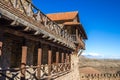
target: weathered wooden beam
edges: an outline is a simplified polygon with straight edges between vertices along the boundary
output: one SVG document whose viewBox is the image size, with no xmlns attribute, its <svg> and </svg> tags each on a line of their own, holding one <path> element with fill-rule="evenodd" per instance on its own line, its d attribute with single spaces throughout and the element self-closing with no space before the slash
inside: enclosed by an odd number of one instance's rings
<svg viewBox="0 0 120 80">
<path fill-rule="evenodd" d="M 38 35 L 43 34 L 39 31 L 37 31 L 34 33 L 34 35 Z"/>
<path fill-rule="evenodd" d="M 16 26 L 21 25 L 15 20 L 9 25 L 14 26 Z"/>
<path fill-rule="evenodd" d="M 2 18 L 2 14 L 0 12 L 0 18 Z"/>
<path fill-rule="evenodd" d="M 56 55 L 56 72 L 58 72 L 58 68 L 59 58 L 59 52 L 57 50 Z"/>
<path fill-rule="evenodd" d="M 43 38 L 48 38 L 49 36 L 44 34 L 42 37 Z"/>
<path fill-rule="evenodd" d="M 40 80 L 41 74 L 41 66 L 42 54 L 42 48 L 38 48 L 38 65 L 37 74 L 37 78 Z"/>
<path fill-rule="evenodd" d="M 66 53 L 66 64 L 68 61 L 68 53 Z"/>
<path fill-rule="evenodd" d="M 51 37 L 50 37 L 46 40 L 50 40 L 53 41 L 55 39 Z"/>
<path fill-rule="evenodd" d="M 64 63 L 64 53 L 62 51 L 62 55 L 61 62 Z"/>
<path fill-rule="evenodd" d="M 23 31 L 31 31 L 32 29 L 32 27 L 31 29 L 28 25 Z"/>
<path fill-rule="evenodd" d="M 16 20 L 16 18 L 18 23 L 19 21 L 19 23 L 24 25 L 27 26 L 28 26 L 37 31 L 42 30 L 40 31 L 44 34 L 46 34 L 56 39 L 56 40 L 60 40 L 58 41 L 62 42 L 67 39 L 65 39 L 61 37 L 57 37 L 61 35 L 56 35 L 53 33 L 54 32 L 44 26 L 43 24 L 39 23 L 32 18 L 34 17 L 30 18 L 30 17 L 25 15 L 21 13 L 19 13 L 21 12 L 16 9 L 12 7 L 2 3 L 0 3 L 0 10 L 1 14 L 12 20 Z M 1 2 L 3 2 L 2 0 Z M 11 8 L 8 8 L 9 7 Z M 29 20 L 30 19 L 32 20 Z"/>
<path fill-rule="evenodd" d="M 36 17 L 37 21 L 39 21 L 40 23 L 41 19 L 41 15 L 39 10 Z"/>
<path fill-rule="evenodd" d="M 0 57 L 2 54 L 2 49 L 3 43 L 4 42 L 0 41 Z"/>
<path fill-rule="evenodd" d="M 57 43 L 60 44 L 58 43 L 62 43 L 58 41 Z"/>
<path fill-rule="evenodd" d="M 0 57 L 2 55 L 2 51 L 3 43 L 3 39 L 4 35 L 3 37 L 4 31 L 5 30 L 0 29 Z"/>
<path fill-rule="evenodd" d="M 42 42 L 40 43 L 48 44 L 55 47 L 61 48 L 64 49 L 62 48 L 66 49 L 70 49 L 62 46 L 64 45 L 59 46 L 61 45 L 57 45 L 53 43 L 47 41 L 47 42 L 42 39 L 42 41 L 40 38 L 32 36 L 28 34 L 26 34 L 22 32 L 18 31 L 8 28 L 2 25 L 0 25 L 1 26 L 2 26 L 4 27 L 0 27 L 3 31 L 4 29 L 4 32 L 15 35 L 19 37 L 23 37 L 30 40 L 37 41 Z"/>
<path fill-rule="evenodd" d="M 57 42 L 56 38 L 55 40 L 54 38 L 53 42 Z"/>
<path fill-rule="evenodd" d="M 14 0 L 13 5 L 14 8 L 17 8 L 18 2 L 18 0 Z"/>
<path fill-rule="evenodd" d="M 21 66 L 21 80 L 25 80 L 25 68 L 26 64 L 27 52 L 27 46 L 22 46 L 22 53 Z"/>
<path fill-rule="evenodd" d="M 51 64 L 52 52 L 50 48 L 48 51 L 48 74 L 50 77 L 51 73 Z"/>
<path fill-rule="evenodd" d="M 69 61 L 70 65 L 69 69 L 71 69 L 71 57 L 72 53 L 70 54 L 69 55 Z"/>
</svg>

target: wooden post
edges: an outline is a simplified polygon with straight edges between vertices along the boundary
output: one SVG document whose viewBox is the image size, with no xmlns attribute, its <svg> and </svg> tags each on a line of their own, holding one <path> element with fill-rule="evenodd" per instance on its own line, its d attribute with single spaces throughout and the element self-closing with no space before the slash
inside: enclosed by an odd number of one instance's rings
<svg viewBox="0 0 120 80">
<path fill-rule="evenodd" d="M 26 63 L 27 51 L 27 47 L 26 46 L 22 46 L 22 53 L 21 66 L 21 80 L 25 80 L 25 69 Z"/>
<path fill-rule="evenodd" d="M 68 63 L 68 53 L 66 53 L 66 63 Z"/>
<path fill-rule="evenodd" d="M 62 57 L 61 62 L 64 63 L 64 53 L 62 53 Z"/>
<path fill-rule="evenodd" d="M 0 57 L 2 55 L 2 51 L 3 43 L 3 32 L 5 31 L 1 30 L 0 31 Z"/>
<path fill-rule="evenodd" d="M 0 41 L 0 57 L 2 54 L 2 45 L 3 45 L 2 41 Z"/>
<path fill-rule="evenodd" d="M 50 77 L 51 73 L 51 62 L 52 52 L 50 48 L 48 51 L 48 74 Z"/>
<path fill-rule="evenodd" d="M 66 53 L 66 61 L 65 66 L 66 64 L 66 69 L 67 71 L 68 59 L 68 53 Z"/>
<path fill-rule="evenodd" d="M 58 72 L 58 68 L 59 58 L 59 52 L 56 52 L 56 72 Z"/>
<path fill-rule="evenodd" d="M 78 36 L 78 29 L 76 27 L 76 39 Z"/>
<path fill-rule="evenodd" d="M 70 54 L 68 54 L 68 69 L 70 69 Z"/>
<path fill-rule="evenodd" d="M 40 80 L 41 74 L 41 65 L 42 53 L 42 49 L 40 48 L 38 48 L 38 65 L 37 72 L 37 76 L 38 80 Z"/>
<path fill-rule="evenodd" d="M 62 70 L 63 72 L 64 64 L 64 53 L 62 53 L 62 60 L 61 58 L 62 66 Z"/>
<path fill-rule="evenodd" d="M 69 57 L 70 68 L 71 70 L 71 55 L 73 54 L 70 54 Z"/>
</svg>

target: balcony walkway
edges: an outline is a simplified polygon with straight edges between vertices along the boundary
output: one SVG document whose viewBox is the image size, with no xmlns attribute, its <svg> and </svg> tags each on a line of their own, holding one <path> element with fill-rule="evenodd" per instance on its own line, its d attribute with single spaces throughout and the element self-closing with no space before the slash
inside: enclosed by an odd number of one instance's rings
<svg viewBox="0 0 120 80">
<path fill-rule="evenodd" d="M 37 8 L 31 3 L 30 2 L 26 0 L 25 4 L 26 2 L 29 5 L 28 8 L 24 7 L 22 3 L 21 4 L 17 4 L 17 1 L 21 2 L 23 0 L 14 0 L 14 3 L 13 0 L 1 0 L 0 3 L 0 14 L 1 18 L 3 18 L 7 19 L 9 23 L 4 26 L 12 26 L 8 28 L 12 28 L 11 27 L 14 29 L 18 28 L 16 29 L 20 32 L 18 33 L 11 33 L 14 31 L 10 30 L 5 29 L 7 30 L 5 31 L 16 35 L 17 35 L 26 37 L 37 41 L 41 41 L 42 42 L 38 37 L 42 34 L 42 38 L 52 41 L 53 43 L 56 42 L 62 45 L 74 50 L 75 48 L 75 46 L 71 37 L 71 35 L 70 35 L 62 29 L 61 28 L 61 27 L 56 24 L 56 23 L 51 20 Z M 23 32 L 28 34 L 30 36 L 25 36 L 23 33 Z M 20 28 L 17 27 L 19 26 Z"/>
<path fill-rule="evenodd" d="M 37 8 L 30 2 L 27 0 L 25 0 L 24 4 L 25 3 L 29 5 L 27 7 L 23 5 L 22 0 L 0 0 L 0 34 L 3 33 L 2 32 L 11 34 L 19 37 L 23 37 L 23 38 L 39 42 L 43 44 L 48 44 L 48 45 L 63 49 L 68 52 L 71 52 L 68 54 L 72 54 L 70 53 L 75 50 L 76 47 L 73 40 L 71 35 L 70 35 L 59 26 L 55 22 L 50 19 Z M 38 48 L 38 65 L 36 66 L 26 66 L 23 64 L 21 64 L 21 68 L 0 69 L 0 79 L 5 80 L 9 79 L 10 80 L 38 80 L 47 78 L 48 79 L 57 77 L 61 74 L 62 75 L 64 75 L 70 72 L 71 70 L 71 63 L 68 55 L 66 55 L 66 60 L 63 60 L 63 62 L 59 63 L 60 60 L 57 60 L 60 58 L 56 58 L 56 63 L 51 63 L 51 59 L 52 53 L 50 49 L 48 52 L 48 64 L 44 65 L 42 65 L 40 61 L 41 57 L 41 48 Z M 22 60 L 21 62 L 26 64 L 27 48 L 27 46 L 22 46 Z M 2 41 L 0 41 L 0 50 L 1 52 L 2 45 Z M 0 38 L 1 38 L 2 35 L 0 35 Z M 4 76 L 4 79 L 1 77 Z M 1 58 L 1 54 L 0 52 L 0 56 Z M 58 54 L 60 53 L 58 52 L 57 52 Z M 19 5 L 18 3 L 19 1 Z M 21 76 L 22 74 L 22 78 Z"/>
</svg>

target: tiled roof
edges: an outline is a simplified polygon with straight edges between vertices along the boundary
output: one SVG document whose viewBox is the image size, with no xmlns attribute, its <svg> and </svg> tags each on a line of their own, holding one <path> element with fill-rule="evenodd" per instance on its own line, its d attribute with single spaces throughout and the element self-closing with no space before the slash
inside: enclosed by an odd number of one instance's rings
<svg viewBox="0 0 120 80">
<path fill-rule="evenodd" d="M 78 12 L 76 11 L 72 12 L 68 12 L 58 13 L 47 14 L 47 15 L 50 19 L 54 21 L 63 20 L 69 20 L 73 19 L 77 16 Z"/>
</svg>

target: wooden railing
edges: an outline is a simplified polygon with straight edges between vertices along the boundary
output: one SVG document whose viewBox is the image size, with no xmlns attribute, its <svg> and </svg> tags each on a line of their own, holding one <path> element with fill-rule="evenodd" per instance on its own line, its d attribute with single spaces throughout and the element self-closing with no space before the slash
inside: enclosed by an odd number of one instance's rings
<svg viewBox="0 0 120 80">
<path fill-rule="evenodd" d="M 70 48 L 75 48 L 75 44 L 74 46 L 73 41 L 71 35 L 69 34 L 64 30 L 56 23 L 49 18 L 44 14 L 29 1 L 27 0 L 1 0 L 0 3 L 4 3 L 5 6 L 7 3 L 8 7 L 8 10 L 12 5 L 12 8 L 14 8 L 18 10 L 19 14 L 23 13 L 21 14 L 25 16 L 23 17 L 27 17 L 29 18 L 28 21 L 36 26 L 40 28 L 40 24 L 44 25 L 44 29 L 43 33 L 45 31 L 50 32 L 48 31 L 52 32 L 48 34 L 49 36 L 49 34 L 56 35 L 56 39 L 66 45 L 72 47 Z M 41 32 L 40 29 L 36 28 L 36 31 L 34 34 L 35 35 L 41 34 L 42 30 Z M 29 30 L 33 29 L 34 30 L 35 28 L 33 27 L 27 26 L 25 30 Z M 26 3 L 26 7 L 25 5 Z M 13 13 L 15 13 L 14 11 Z M 61 40 L 63 41 L 60 41 Z"/>
<path fill-rule="evenodd" d="M 21 70 L 24 69 L 25 69 L 25 80 L 38 80 L 38 73 L 37 75 L 38 71 L 38 68 L 40 68 L 40 74 L 41 72 L 40 79 L 45 79 L 49 77 L 53 78 L 60 75 L 60 74 L 64 74 L 65 72 L 70 71 L 70 65 L 72 64 L 68 63 L 59 63 L 57 67 L 56 64 L 52 64 L 51 69 L 51 73 L 50 71 L 51 75 L 47 74 L 50 73 L 48 71 L 48 67 L 50 67 L 46 64 L 47 65 L 42 65 L 41 68 L 37 66 L 25 66 L 27 67 L 20 69 L 22 68 L 18 68 L 6 69 L 0 69 L 0 80 L 4 78 L 4 79 L 13 80 L 20 80 L 21 78 L 20 79 L 21 74 Z"/>
<path fill-rule="evenodd" d="M 79 43 L 79 45 L 83 48 L 81 49 L 85 49 L 85 44 L 83 40 L 81 39 L 83 38 L 78 37 L 75 35 L 71 35 L 72 38 L 71 38 L 74 43 Z"/>
<path fill-rule="evenodd" d="M 120 80 L 120 74 L 110 73 L 106 73 L 108 74 L 81 74 L 80 76 L 80 80 Z"/>
</svg>

